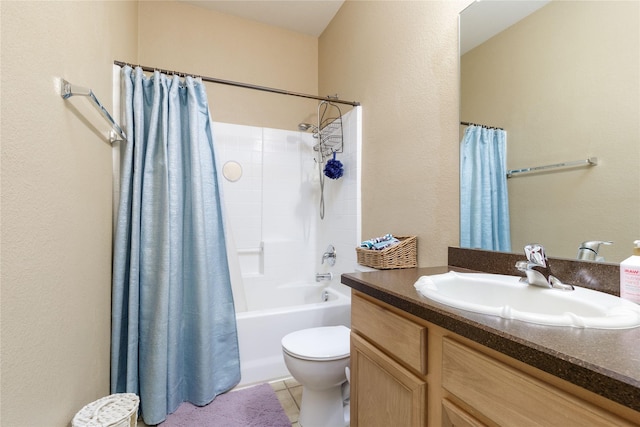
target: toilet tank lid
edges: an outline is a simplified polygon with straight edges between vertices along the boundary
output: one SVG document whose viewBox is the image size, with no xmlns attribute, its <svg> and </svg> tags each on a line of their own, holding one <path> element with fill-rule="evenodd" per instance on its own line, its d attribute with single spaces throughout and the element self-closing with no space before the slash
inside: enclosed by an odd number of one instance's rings
<svg viewBox="0 0 640 427">
<path fill-rule="evenodd" d="M 282 338 L 282 346 L 288 352 L 302 358 L 325 359 L 333 359 L 344 356 L 348 356 L 350 352 L 350 341 L 349 339 L 350 329 L 344 326 L 334 326 L 304 329 L 290 333 Z"/>
</svg>

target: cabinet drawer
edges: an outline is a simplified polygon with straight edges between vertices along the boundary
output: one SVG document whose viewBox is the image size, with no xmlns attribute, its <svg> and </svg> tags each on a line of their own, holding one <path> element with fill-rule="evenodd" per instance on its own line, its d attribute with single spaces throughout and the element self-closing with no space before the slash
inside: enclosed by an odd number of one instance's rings
<svg viewBox="0 0 640 427">
<path fill-rule="evenodd" d="M 486 425 L 482 423 L 455 405 L 447 399 L 443 399 L 442 404 L 442 427 L 486 427 Z"/>
<path fill-rule="evenodd" d="M 528 375 L 452 340 L 443 338 L 442 385 L 444 389 L 497 424 L 507 426 L 528 426 L 533 425 L 570 427 L 621 426 L 629 424 L 608 413 Z"/>
<path fill-rule="evenodd" d="M 362 335 L 409 368 L 423 375 L 427 374 L 427 347 L 427 331 L 426 327 L 413 322 L 359 296 L 355 294 L 352 297 L 352 327 L 358 334 Z"/>
</svg>

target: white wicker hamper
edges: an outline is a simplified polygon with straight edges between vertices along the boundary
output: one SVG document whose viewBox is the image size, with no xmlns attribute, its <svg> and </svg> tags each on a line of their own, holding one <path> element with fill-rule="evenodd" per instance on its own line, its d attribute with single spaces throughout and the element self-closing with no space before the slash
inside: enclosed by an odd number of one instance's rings
<svg viewBox="0 0 640 427">
<path fill-rule="evenodd" d="M 137 415 L 139 404 L 139 398 L 136 394 L 130 393 L 120 393 L 107 396 L 93 402 L 82 408 L 74 417 L 72 421 L 72 427 L 137 427 Z"/>
</svg>

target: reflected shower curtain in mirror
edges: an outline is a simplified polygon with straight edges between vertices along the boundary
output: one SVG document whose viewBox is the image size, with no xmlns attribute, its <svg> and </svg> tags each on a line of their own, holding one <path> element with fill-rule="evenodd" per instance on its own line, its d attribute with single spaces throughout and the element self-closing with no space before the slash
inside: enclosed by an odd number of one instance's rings
<svg viewBox="0 0 640 427">
<path fill-rule="evenodd" d="M 140 395 L 143 418 L 146 424 L 159 424 L 184 401 L 203 406 L 240 381 L 239 356 L 235 314 L 228 268 L 210 117 L 204 84 L 188 76 L 184 79 L 155 72 L 152 77 L 146 77 L 140 68 L 122 68 L 123 111 L 128 141 L 123 143 L 123 159 L 121 169 L 121 192 L 114 241 L 112 309 L 111 393 L 130 392 Z"/>
<path fill-rule="evenodd" d="M 461 217 L 460 226 L 460 246 L 466 248 L 475 248 L 510 252 L 511 248 L 509 208 L 507 186 L 506 153 L 506 131 L 499 129 L 493 129 L 472 125 L 466 129 L 460 148 L 460 213 Z"/>
</svg>

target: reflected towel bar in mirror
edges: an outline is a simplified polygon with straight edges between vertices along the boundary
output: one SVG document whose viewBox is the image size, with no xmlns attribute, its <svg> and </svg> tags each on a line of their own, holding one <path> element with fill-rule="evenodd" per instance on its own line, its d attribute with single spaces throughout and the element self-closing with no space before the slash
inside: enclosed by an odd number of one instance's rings
<svg viewBox="0 0 640 427">
<path fill-rule="evenodd" d="M 585 166 L 594 166 L 598 164 L 598 157 L 590 157 L 585 160 L 571 161 L 573 162 L 566 162 L 548 165 L 533 167 L 518 169 L 507 170 L 507 178 L 511 178 L 515 175 L 533 172 L 536 172 L 554 169 L 574 167 Z"/>
</svg>

